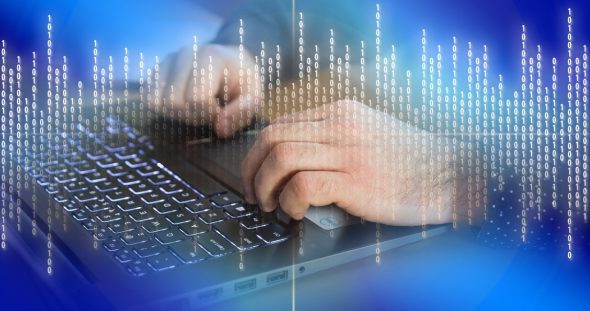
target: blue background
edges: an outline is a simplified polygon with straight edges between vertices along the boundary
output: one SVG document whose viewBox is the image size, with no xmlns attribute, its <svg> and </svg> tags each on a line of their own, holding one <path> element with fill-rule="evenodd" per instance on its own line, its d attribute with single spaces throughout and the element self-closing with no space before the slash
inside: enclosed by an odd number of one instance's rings
<svg viewBox="0 0 590 311">
<path fill-rule="evenodd" d="M 388 253 L 379 266 L 370 258 L 303 280 L 297 300 L 300 308 L 336 306 L 387 309 L 391 306 L 401 309 L 427 309 L 477 307 L 484 309 L 588 309 L 588 261 L 581 256 L 571 263 L 561 254 L 520 250 L 494 250 L 473 244 L 462 237 L 428 239 L 419 245 Z M 12 1 L 2 0 L 0 7 L 0 39 L 7 40 L 9 55 L 30 55 L 32 50 L 43 51 L 45 47 L 47 13 L 52 14 L 54 21 L 54 38 L 56 55 L 68 55 L 73 77 L 86 80 L 90 75 L 92 40 L 99 40 L 102 58 L 111 55 L 121 58 L 125 46 L 134 54 L 144 50 L 147 59 L 167 54 L 192 41 L 192 34 L 198 34 L 202 42 L 212 38 L 221 20 L 218 16 L 229 14 L 240 1 L 113 1 Z M 568 6 L 574 9 L 576 42 L 590 42 L 590 7 L 586 1 L 428 0 L 409 1 L 382 1 L 386 34 L 399 46 L 400 58 L 418 59 L 420 29 L 426 28 L 432 41 L 447 45 L 451 36 L 456 35 L 462 42 L 487 43 L 491 49 L 492 66 L 507 77 L 508 82 L 516 82 L 518 78 L 520 25 L 527 24 L 531 41 L 543 45 L 545 52 L 560 57 L 565 54 L 565 19 Z M 57 308 L 41 276 L 40 278 L 22 261 L 9 245 L 9 249 L 0 254 L 0 309 L 40 310 Z M 239 306 L 275 306 L 281 309 L 291 307 L 290 287 L 285 285 L 226 304 L 228 309 Z M 322 284 L 326 292 L 311 290 Z M 344 295 L 342 299 L 332 299 L 337 294 Z"/>
</svg>

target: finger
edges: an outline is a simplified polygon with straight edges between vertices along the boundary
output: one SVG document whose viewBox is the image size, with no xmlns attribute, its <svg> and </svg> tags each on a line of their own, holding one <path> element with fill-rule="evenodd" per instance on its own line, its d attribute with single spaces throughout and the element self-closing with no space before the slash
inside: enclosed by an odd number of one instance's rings
<svg viewBox="0 0 590 311">
<path fill-rule="evenodd" d="M 334 139 L 330 132 L 325 130 L 321 124 L 311 122 L 307 123 L 301 123 L 293 124 L 274 124 L 263 129 L 255 143 L 241 163 L 241 178 L 245 196 L 249 203 L 255 203 L 255 198 L 253 186 L 255 174 L 259 170 L 260 166 L 270 151 L 276 144 L 289 141 L 292 142 L 303 142 L 328 143 Z"/>
<path fill-rule="evenodd" d="M 186 66 L 190 66 L 189 75 L 186 80 L 187 84 L 184 94 L 185 98 L 190 99 L 194 99 L 195 110 L 201 118 L 202 123 L 208 123 L 214 121 L 216 116 L 221 109 L 216 98 L 222 86 L 223 81 L 222 77 L 224 69 L 224 63 L 223 58 L 225 57 L 218 47 L 207 45 L 199 49 L 197 56 L 197 70 L 196 81 L 191 75 L 193 67 L 192 62 L 194 58 L 190 56 L 190 63 Z"/>
<path fill-rule="evenodd" d="M 316 108 L 310 109 L 305 110 L 273 119 L 271 123 L 273 124 L 284 123 L 309 122 L 320 121 L 326 119 L 326 112 L 328 109 L 328 104 Z"/>
<path fill-rule="evenodd" d="M 337 116 L 348 115 L 353 109 L 357 109 L 359 104 L 352 101 L 341 100 L 327 104 L 326 104 L 316 108 L 302 111 L 289 115 L 277 118 L 272 121 L 272 123 L 289 123 L 304 122 L 319 121 L 327 119 L 331 117 Z"/>
<path fill-rule="evenodd" d="M 242 99 L 238 98 L 232 101 L 221 109 L 214 122 L 214 128 L 217 136 L 224 138 L 230 137 L 231 136 L 240 129 L 249 125 L 254 115 L 254 110 L 256 103 L 256 99 L 244 95 Z"/>
<path fill-rule="evenodd" d="M 254 184 L 257 200 L 263 210 L 268 211 L 272 211 L 277 207 L 279 190 L 291 176 L 300 171 L 337 171 L 342 170 L 345 166 L 345 160 L 346 154 L 342 147 L 338 148 L 330 145 L 302 142 L 287 142 L 276 145 L 265 159 L 260 168 L 256 174 Z"/>
<path fill-rule="evenodd" d="M 352 196 L 350 190 L 353 186 L 348 173 L 329 171 L 302 171 L 295 174 L 287 183 L 279 196 L 280 205 L 282 210 L 294 219 L 301 220 L 305 215 L 310 205 L 317 206 L 324 206 L 334 203 L 340 207 L 345 208 L 352 205 Z"/>
</svg>

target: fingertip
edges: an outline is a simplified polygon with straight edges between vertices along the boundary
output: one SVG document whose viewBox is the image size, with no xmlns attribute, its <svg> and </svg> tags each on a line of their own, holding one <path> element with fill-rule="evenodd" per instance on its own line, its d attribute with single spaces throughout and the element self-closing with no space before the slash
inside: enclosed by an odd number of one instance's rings
<svg viewBox="0 0 590 311">
<path fill-rule="evenodd" d="M 223 111 L 217 115 L 214 124 L 214 130 L 216 135 L 221 138 L 226 138 L 231 137 L 234 133 L 234 132 L 231 127 L 231 122 Z"/>
<path fill-rule="evenodd" d="M 247 203 L 252 204 L 256 204 L 256 199 L 250 187 L 245 187 L 244 192 L 245 199 Z"/>
</svg>

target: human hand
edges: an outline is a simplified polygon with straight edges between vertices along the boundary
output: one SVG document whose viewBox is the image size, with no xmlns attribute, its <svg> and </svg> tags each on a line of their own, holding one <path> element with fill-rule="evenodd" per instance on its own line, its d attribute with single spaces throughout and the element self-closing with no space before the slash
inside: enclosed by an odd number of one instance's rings
<svg viewBox="0 0 590 311">
<path fill-rule="evenodd" d="M 451 222 L 453 201 L 452 196 L 456 177 L 451 168 L 451 149 L 447 138 L 433 135 L 358 103 L 349 101 L 339 101 L 321 107 L 278 119 L 262 131 L 255 144 L 241 164 L 241 176 L 246 200 L 251 203 L 258 203 L 264 211 L 272 211 L 279 206 L 294 219 L 302 219 L 310 205 L 322 206 L 334 203 L 349 213 L 371 221 L 395 225 L 414 225 L 435 224 Z"/>
<path fill-rule="evenodd" d="M 158 105 L 149 108 L 158 112 L 163 110 L 163 105 L 172 110 L 170 116 L 181 118 L 192 121 L 194 125 L 213 124 L 215 133 L 220 137 L 228 137 L 249 124 L 254 115 L 254 111 L 259 100 L 257 96 L 257 82 L 254 74 L 255 70 L 254 58 L 245 49 L 240 53 L 239 47 L 209 44 L 198 48 L 195 56 L 193 46 L 186 47 L 175 53 L 168 56 L 159 66 Z M 240 64 L 240 55 L 242 60 Z"/>
</svg>

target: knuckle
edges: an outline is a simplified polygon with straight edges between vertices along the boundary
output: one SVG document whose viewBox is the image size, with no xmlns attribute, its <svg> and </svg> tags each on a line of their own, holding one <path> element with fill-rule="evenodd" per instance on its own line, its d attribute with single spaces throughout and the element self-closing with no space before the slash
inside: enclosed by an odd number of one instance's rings
<svg viewBox="0 0 590 311">
<path fill-rule="evenodd" d="M 309 196 L 310 190 L 310 182 L 309 178 L 306 177 L 307 175 L 300 173 L 298 173 L 293 176 L 291 183 L 292 183 L 292 187 L 293 193 L 297 196 L 302 198 L 306 198 Z"/>
<path fill-rule="evenodd" d="M 273 126 L 271 125 L 263 129 L 260 133 L 258 140 L 259 141 L 261 145 L 266 146 L 271 145 L 273 141 Z"/>
<path fill-rule="evenodd" d="M 288 143 L 280 143 L 274 147 L 269 155 L 269 159 L 273 166 L 281 168 L 287 168 L 289 164 L 294 151 L 293 145 Z"/>
<path fill-rule="evenodd" d="M 332 187 L 332 183 L 325 179 L 320 179 L 316 180 L 314 185 L 314 189 L 317 189 L 317 192 L 324 195 L 327 194 L 331 193 Z"/>
</svg>

